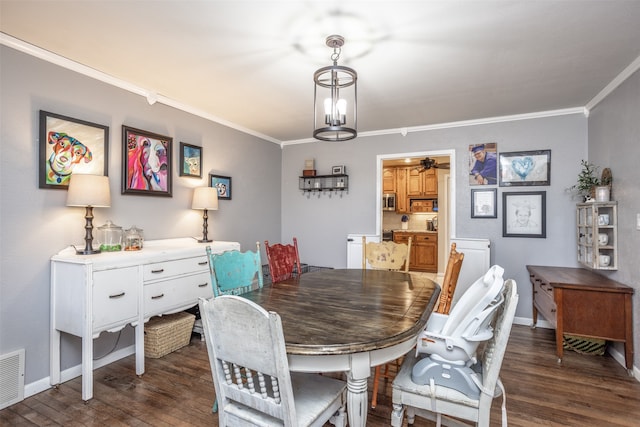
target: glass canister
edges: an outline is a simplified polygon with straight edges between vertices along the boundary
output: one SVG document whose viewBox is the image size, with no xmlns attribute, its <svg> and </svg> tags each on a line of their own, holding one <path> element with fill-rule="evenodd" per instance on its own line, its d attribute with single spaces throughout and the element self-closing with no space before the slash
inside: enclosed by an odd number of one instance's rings
<svg viewBox="0 0 640 427">
<path fill-rule="evenodd" d="M 143 246 L 143 230 L 138 228 L 134 225 L 129 229 L 125 231 L 124 240 L 124 250 L 129 251 L 141 250 Z"/>
<path fill-rule="evenodd" d="M 123 230 L 121 226 L 115 225 L 111 220 L 107 220 L 105 224 L 99 227 L 98 228 L 98 235 L 97 237 L 100 244 L 100 250 L 105 252 L 109 252 L 118 251 L 122 250 L 122 246 Z"/>
</svg>

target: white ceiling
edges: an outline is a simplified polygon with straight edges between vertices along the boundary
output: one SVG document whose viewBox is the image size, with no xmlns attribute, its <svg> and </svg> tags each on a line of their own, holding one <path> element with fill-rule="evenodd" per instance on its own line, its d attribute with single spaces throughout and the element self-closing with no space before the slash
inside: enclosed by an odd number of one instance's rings
<svg viewBox="0 0 640 427">
<path fill-rule="evenodd" d="M 0 27 L 5 45 L 8 40 L 23 41 L 89 67 L 135 87 L 138 93 L 156 94 L 159 102 L 180 107 L 265 137 L 277 143 L 311 139 L 313 120 L 313 71 L 330 63 L 331 50 L 324 44 L 328 34 L 341 34 L 346 40 L 339 63 L 358 71 L 358 130 L 360 134 L 519 114 L 527 114 L 584 107 L 621 74 L 640 67 L 640 0 L 448 1 L 248 1 L 166 0 L 162 1 L 44 0 L 0 0 Z"/>
</svg>

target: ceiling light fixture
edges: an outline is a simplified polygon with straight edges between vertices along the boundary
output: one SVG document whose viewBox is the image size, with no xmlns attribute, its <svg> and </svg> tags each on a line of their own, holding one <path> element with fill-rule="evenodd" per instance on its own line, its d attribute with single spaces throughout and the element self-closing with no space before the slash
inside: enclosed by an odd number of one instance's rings
<svg viewBox="0 0 640 427">
<path fill-rule="evenodd" d="M 340 55 L 341 49 L 344 44 L 344 38 L 339 35 L 330 35 L 326 40 L 327 47 L 333 48 L 332 60 L 334 65 L 318 69 L 314 74 L 314 128 L 313 137 L 319 140 L 336 142 L 349 140 L 357 137 L 357 75 L 356 71 L 348 67 L 336 65 Z M 352 108 L 352 114 L 348 114 L 348 108 Z"/>
</svg>

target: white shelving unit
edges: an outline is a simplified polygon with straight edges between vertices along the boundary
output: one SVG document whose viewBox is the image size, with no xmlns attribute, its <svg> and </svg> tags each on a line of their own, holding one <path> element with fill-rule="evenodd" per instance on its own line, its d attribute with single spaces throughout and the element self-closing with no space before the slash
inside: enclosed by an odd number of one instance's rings
<svg viewBox="0 0 640 427">
<path fill-rule="evenodd" d="M 618 270 L 617 249 L 617 202 L 591 202 L 578 204 L 576 209 L 577 237 L 577 256 L 578 262 L 594 270 Z"/>
</svg>

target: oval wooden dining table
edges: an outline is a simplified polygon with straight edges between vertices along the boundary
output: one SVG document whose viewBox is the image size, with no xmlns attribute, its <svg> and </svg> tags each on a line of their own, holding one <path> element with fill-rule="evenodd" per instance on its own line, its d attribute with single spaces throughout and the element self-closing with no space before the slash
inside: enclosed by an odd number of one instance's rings
<svg viewBox="0 0 640 427">
<path fill-rule="evenodd" d="M 421 273 L 406 273 L 377 270 L 343 269 L 326 269 L 312 272 L 241 295 L 255 302 L 267 310 L 276 312 L 281 316 L 290 370 L 300 372 L 336 372 L 343 371 L 347 373 L 347 413 L 350 426 L 366 426 L 368 408 L 367 381 L 373 367 L 397 359 L 412 349 L 418 334 L 424 328 L 437 301 L 440 290 L 440 286 Z"/>
</svg>

